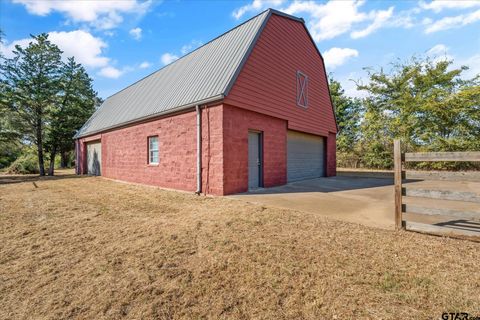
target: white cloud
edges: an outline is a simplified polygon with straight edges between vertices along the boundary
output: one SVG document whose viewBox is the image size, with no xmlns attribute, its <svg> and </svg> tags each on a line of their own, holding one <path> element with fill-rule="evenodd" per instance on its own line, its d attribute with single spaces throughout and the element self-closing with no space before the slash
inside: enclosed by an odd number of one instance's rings
<svg viewBox="0 0 480 320">
<path fill-rule="evenodd" d="M 442 18 L 436 21 L 425 21 L 427 26 L 424 32 L 428 34 L 440 31 L 454 28 L 458 28 L 475 22 L 480 21 L 480 9 L 469 13 L 455 16 L 451 16 Z"/>
<path fill-rule="evenodd" d="M 202 45 L 202 42 L 196 40 L 192 40 L 190 43 L 185 45 L 181 47 L 180 52 L 180 56 L 177 52 L 177 54 L 169 52 L 164 53 L 160 58 L 161 62 L 163 65 L 167 65 L 173 62 L 178 59 L 180 58 L 178 57 L 185 55 L 193 50 L 198 47 Z"/>
<path fill-rule="evenodd" d="M 445 55 L 449 50 L 449 49 L 446 45 L 442 44 L 438 44 L 436 45 L 427 51 L 427 55 L 434 55 L 432 56 Z"/>
<path fill-rule="evenodd" d="M 313 1 L 305 1 L 301 0 L 292 2 L 288 7 L 280 10 L 293 15 L 306 14 L 309 16 L 307 23 L 313 38 L 317 42 L 334 38 L 340 35 L 351 31 L 352 38 L 358 38 L 363 37 L 388 24 L 395 8 L 391 7 L 387 10 L 381 10 L 361 11 L 361 8 L 365 2 L 360 0 L 350 1 L 329 1 L 325 3 L 321 3 Z M 355 25 L 366 22 L 371 22 L 366 28 L 356 31 L 352 31 Z"/>
<path fill-rule="evenodd" d="M 436 45 L 427 51 L 427 54 L 438 55 L 438 54 L 442 54 L 446 53 L 449 49 L 446 45 L 442 44 L 438 44 Z"/>
<path fill-rule="evenodd" d="M 129 32 L 130 35 L 136 40 L 140 40 L 142 36 L 142 29 L 140 27 L 136 27 L 136 28 L 131 29 Z"/>
<path fill-rule="evenodd" d="M 391 7 L 387 10 L 383 10 L 371 12 L 370 14 L 373 18 L 373 22 L 370 25 L 363 29 L 354 31 L 351 33 L 351 37 L 355 39 L 367 36 L 376 30 L 384 26 L 387 21 L 392 17 L 393 13 L 394 7 Z"/>
<path fill-rule="evenodd" d="M 84 22 L 100 29 L 112 29 L 119 25 L 123 20 L 122 14 L 137 14 L 141 15 L 145 13 L 153 2 L 151 1 L 123 0 L 119 1 L 111 0 L 97 1 L 81 0 L 75 1 L 53 0 L 13 0 L 14 3 L 23 4 L 29 13 L 36 15 L 45 16 L 53 12 L 59 12 L 65 15 L 70 20 L 74 22 Z"/>
<path fill-rule="evenodd" d="M 468 57 L 458 57 L 456 54 L 455 56 L 450 53 L 450 47 L 443 44 L 437 44 L 426 52 L 426 55 L 431 58 L 436 62 L 440 61 L 451 60 L 454 62 L 449 67 L 449 69 L 460 68 L 463 66 L 467 66 L 469 69 L 462 72 L 461 78 L 466 79 L 470 79 L 480 74 L 480 55 L 478 53 Z"/>
<path fill-rule="evenodd" d="M 465 59 L 459 59 L 454 63 L 459 66 L 460 66 L 464 65 L 469 67 L 470 68 L 462 73 L 462 78 L 467 79 L 475 77 L 480 74 L 480 54 L 476 54 L 474 55 L 469 57 Z"/>
<path fill-rule="evenodd" d="M 54 31 L 48 33 L 50 41 L 58 46 L 63 52 L 63 58 L 74 56 L 76 61 L 87 67 L 95 68 L 107 66 L 110 61 L 110 59 L 102 54 L 103 49 L 107 47 L 107 45 L 101 38 L 95 37 L 87 31 L 81 30 L 76 30 L 74 31 L 66 32 L 62 31 L 60 32 Z M 21 40 L 16 40 L 9 44 L 3 45 L 1 50 L 6 57 L 13 57 L 12 51 L 17 44 L 23 47 L 29 46 L 28 45 L 33 39 L 19 39 Z"/>
<path fill-rule="evenodd" d="M 367 14 L 363 13 L 358 10 L 364 3 L 360 1 L 330 1 L 326 3 L 319 3 L 312 1 L 295 1 L 286 8 L 284 10 L 285 12 L 293 15 L 301 13 L 307 13 L 310 17 L 308 22 L 309 28 L 315 41 L 321 41 L 333 38 L 351 30 L 353 24 L 367 20 Z"/>
<path fill-rule="evenodd" d="M 203 44 L 201 41 L 193 40 L 190 43 L 183 46 L 182 47 L 180 51 L 182 55 L 184 55 L 188 53 L 197 48 Z"/>
<path fill-rule="evenodd" d="M 442 11 L 444 9 L 464 9 L 476 7 L 480 7 L 480 1 L 476 0 L 434 0 L 430 2 L 426 2 L 422 1 L 420 3 L 420 8 L 433 11 L 437 13 Z"/>
<path fill-rule="evenodd" d="M 62 32 L 54 31 L 48 33 L 50 41 L 58 46 L 63 52 L 62 57 L 64 60 L 68 57 L 74 56 L 76 61 L 86 67 L 92 69 L 100 69 L 98 74 L 105 77 L 116 79 L 133 68 L 126 67 L 121 70 L 111 66 L 112 60 L 104 55 L 103 50 L 108 46 L 102 39 L 94 36 L 88 32 L 83 30 L 76 30 L 68 32 L 60 31 Z M 12 52 L 17 44 L 25 48 L 33 39 L 20 39 L 0 46 L 1 52 L 8 58 L 14 57 Z"/>
<path fill-rule="evenodd" d="M 426 53 L 426 55 L 434 61 L 436 62 L 448 60 L 454 60 L 454 57 L 449 53 L 450 49 L 449 47 L 443 44 L 438 44 L 430 48 Z"/>
<path fill-rule="evenodd" d="M 351 58 L 356 57 L 360 54 L 357 50 L 349 48 L 340 48 L 334 47 L 324 52 L 323 56 L 325 61 L 326 67 L 329 70 L 335 69 L 337 67 L 347 62 Z"/>
<path fill-rule="evenodd" d="M 234 10 L 232 14 L 234 18 L 238 20 L 239 19 L 245 14 L 249 12 L 257 12 L 261 10 L 263 10 L 269 7 L 275 7 L 280 5 L 284 3 L 284 0 L 253 0 L 252 3 L 243 6 Z"/>
<path fill-rule="evenodd" d="M 102 50 L 107 47 L 107 44 L 101 39 L 83 30 L 77 30 L 69 32 L 58 32 L 54 31 L 49 33 L 49 39 L 59 47 L 64 52 L 64 56 L 68 57 L 73 56 L 75 57 L 76 61 L 87 67 L 104 67 L 110 62 L 109 58 L 102 55 Z"/>
<path fill-rule="evenodd" d="M 18 45 L 23 48 L 27 47 L 32 40 L 30 39 L 19 39 L 21 40 L 16 40 L 12 42 L 9 44 L 7 42 L 3 44 L 1 42 L 0 45 L 0 51 L 3 55 L 4 57 L 9 58 L 13 58 L 14 56 L 13 51 L 15 50 L 15 46 Z"/>
<path fill-rule="evenodd" d="M 147 61 L 145 61 L 143 62 L 139 65 L 140 70 L 141 69 L 145 69 L 151 67 L 151 63 Z"/>
<path fill-rule="evenodd" d="M 364 90 L 358 90 L 357 88 L 357 84 L 351 79 L 349 79 L 344 81 L 340 81 L 344 90 L 345 94 L 353 98 L 365 98 L 368 96 L 368 92 Z"/>
<path fill-rule="evenodd" d="M 168 53 L 164 53 L 161 57 L 161 61 L 163 65 L 166 65 L 171 63 L 179 58 L 179 57 L 173 54 L 166 52 Z"/>
<path fill-rule="evenodd" d="M 407 10 L 400 11 L 393 15 L 388 24 L 389 27 L 396 27 L 411 28 L 415 26 L 418 22 L 417 21 L 417 16 L 420 10 L 417 7 Z"/>
<path fill-rule="evenodd" d="M 108 66 L 101 69 L 98 74 L 101 76 L 108 78 L 116 79 L 120 77 L 123 73 L 124 72 L 112 66 Z"/>
<path fill-rule="evenodd" d="M 116 34 L 115 32 L 110 30 L 107 30 L 102 33 L 107 36 L 112 37 Z"/>
<path fill-rule="evenodd" d="M 343 34 L 350 32 L 351 37 L 356 39 L 367 36 L 380 28 L 391 27 L 412 28 L 416 23 L 416 15 L 422 11 L 419 7 L 401 11 L 394 14 L 394 7 L 392 6 L 385 10 L 365 10 L 363 6 L 366 0 L 335 1 L 331 0 L 326 2 L 322 2 L 311 0 L 295 0 L 289 3 L 282 8 L 279 7 L 286 2 L 282 0 L 272 1 L 254 0 L 246 5 L 235 9 L 232 14 L 237 19 L 250 12 L 255 13 L 270 7 L 275 7 L 282 11 L 292 15 L 299 16 L 303 15 L 314 40 L 317 42 L 334 38 Z"/>
<path fill-rule="evenodd" d="M 422 19 L 422 24 L 424 25 L 428 25 L 433 23 L 433 20 L 431 18 L 425 17 L 426 18 Z"/>
<path fill-rule="evenodd" d="M 334 79 L 340 83 L 346 95 L 355 98 L 364 98 L 368 96 L 367 92 L 363 90 L 357 90 L 357 83 L 362 84 L 368 83 L 368 78 L 364 71 L 360 72 L 352 72 L 345 75 L 338 76 L 334 76 Z"/>
</svg>

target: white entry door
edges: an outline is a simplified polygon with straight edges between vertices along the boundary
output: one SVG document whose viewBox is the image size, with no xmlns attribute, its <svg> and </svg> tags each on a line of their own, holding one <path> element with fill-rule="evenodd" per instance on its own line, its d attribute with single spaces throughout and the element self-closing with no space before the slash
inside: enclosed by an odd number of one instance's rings
<svg viewBox="0 0 480 320">
<path fill-rule="evenodd" d="M 254 189 L 258 188 L 262 186 L 262 135 L 260 132 L 256 132 L 250 131 L 248 134 L 248 189 Z"/>
<path fill-rule="evenodd" d="M 101 142 L 93 142 L 87 144 L 87 173 L 90 175 L 101 175 Z"/>
</svg>

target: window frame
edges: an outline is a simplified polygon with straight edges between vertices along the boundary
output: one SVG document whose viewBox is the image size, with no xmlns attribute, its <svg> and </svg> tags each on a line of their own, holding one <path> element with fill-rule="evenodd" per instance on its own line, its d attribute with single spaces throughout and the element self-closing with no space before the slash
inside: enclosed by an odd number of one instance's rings
<svg viewBox="0 0 480 320">
<path fill-rule="evenodd" d="M 147 163 L 150 165 L 158 165 L 159 163 L 160 158 L 159 157 L 159 136 L 157 135 L 147 136 Z M 153 150 L 152 151 L 152 146 L 151 142 L 155 137 L 156 139 L 156 150 Z M 157 161 L 155 162 L 152 161 L 152 152 L 154 152 L 156 151 L 157 155 Z"/>
<path fill-rule="evenodd" d="M 304 73 L 298 70 L 297 69 L 296 76 L 296 102 L 297 106 L 304 108 L 308 108 L 308 94 L 309 80 L 308 76 Z M 303 87 L 301 81 L 302 77 L 304 79 L 303 83 Z M 304 104 L 302 104 L 302 97 L 303 99 Z"/>
</svg>

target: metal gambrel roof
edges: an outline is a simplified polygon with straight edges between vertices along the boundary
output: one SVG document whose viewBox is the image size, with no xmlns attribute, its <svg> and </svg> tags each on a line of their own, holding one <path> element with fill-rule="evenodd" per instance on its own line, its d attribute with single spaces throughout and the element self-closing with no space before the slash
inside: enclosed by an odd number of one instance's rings
<svg viewBox="0 0 480 320">
<path fill-rule="evenodd" d="M 179 111 L 195 105 L 222 99 L 228 92 L 247 58 L 264 26 L 273 10 L 267 10 L 177 60 L 109 97 L 105 101 L 77 133 L 76 137 L 91 135 L 109 129 L 168 113 Z"/>
</svg>

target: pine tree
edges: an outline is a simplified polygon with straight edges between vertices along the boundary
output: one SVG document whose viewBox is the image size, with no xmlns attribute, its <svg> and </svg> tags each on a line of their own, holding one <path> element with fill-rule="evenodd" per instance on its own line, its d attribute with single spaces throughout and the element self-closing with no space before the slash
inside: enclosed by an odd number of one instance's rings
<svg viewBox="0 0 480 320">
<path fill-rule="evenodd" d="M 37 149 L 39 170 L 41 176 L 45 175 L 44 160 L 44 150 L 45 128 L 48 124 L 48 119 L 55 105 L 59 89 L 61 58 L 61 50 L 49 41 L 47 33 L 36 36 L 32 36 L 33 40 L 25 49 L 17 45 L 13 52 L 14 57 L 5 60 L 1 67 L 1 79 L 2 87 L 0 100 L 2 105 L 15 114 L 15 127 L 22 134 L 23 138 L 35 144 Z"/>
<path fill-rule="evenodd" d="M 70 57 L 62 66 L 60 72 L 60 91 L 51 115 L 51 119 L 50 128 L 48 132 L 47 145 L 50 152 L 50 162 L 49 175 L 54 175 L 54 160 L 58 151 L 61 156 L 61 167 L 67 166 L 67 161 L 68 153 L 74 149 L 73 137 L 77 131 L 88 119 L 95 110 L 96 93 L 92 88 L 92 80 L 82 66 L 76 63 L 74 58 Z"/>
</svg>

